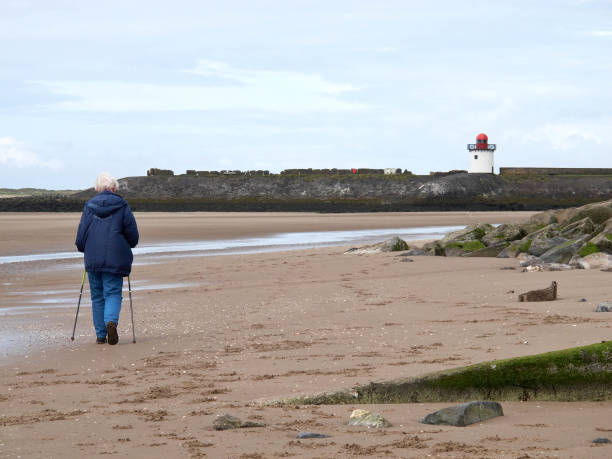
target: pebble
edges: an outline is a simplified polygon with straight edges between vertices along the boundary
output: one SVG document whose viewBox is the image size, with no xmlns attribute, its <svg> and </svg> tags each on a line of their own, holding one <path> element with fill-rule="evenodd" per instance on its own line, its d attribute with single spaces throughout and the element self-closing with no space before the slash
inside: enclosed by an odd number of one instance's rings
<svg viewBox="0 0 612 459">
<path fill-rule="evenodd" d="M 301 432 L 296 435 L 296 438 L 300 439 L 319 438 L 330 438 L 331 436 L 329 435 L 317 433 L 309 432 Z"/>
<path fill-rule="evenodd" d="M 349 425 L 358 426 L 372 427 L 377 428 L 386 427 L 390 427 L 391 425 L 383 416 L 377 413 L 372 413 L 366 410 L 360 409 L 355 409 L 351 414 L 349 421 Z"/>
<path fill-rule="evenodd" d="M 585 302 L 588 301 L 584 298 L 582 298 L 578 301 L 581 302 Z"/>
<path fill-rule="evenodd" d="M 593 440 L 592 443 L 605 444 L 607 444 L 612 443 L 610 439 L 603 437 L 598 437 Z"/>
<path fill-rule="evenodd" d="M 605 302 L 599 303 L 596 309 L 596 312 L 611 312 L 612 308 L 612 302 L 606 301 Z"/>
<path fill-rule="evenodd" d="M 239 428 L 256 427 L 265 427 L 264 423 L 260 423 L 249 421 L 243 421 L 236 417 L 232 416 L 228 414 L 225 414 L 216 418 L 213 422 L 213 428 L 216 430 L 227 430 Z"/>
</svg>

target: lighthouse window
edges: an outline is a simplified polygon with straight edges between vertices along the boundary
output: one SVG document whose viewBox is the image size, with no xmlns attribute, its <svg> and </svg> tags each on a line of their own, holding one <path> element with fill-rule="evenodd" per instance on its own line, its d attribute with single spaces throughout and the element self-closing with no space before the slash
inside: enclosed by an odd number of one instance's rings
<svg viewBox="0 0 612 459">
<path fill-rule="evenodd" d="M 478 155 L 474 155 L 474 159 L 478 159 Z"/>
</svg>

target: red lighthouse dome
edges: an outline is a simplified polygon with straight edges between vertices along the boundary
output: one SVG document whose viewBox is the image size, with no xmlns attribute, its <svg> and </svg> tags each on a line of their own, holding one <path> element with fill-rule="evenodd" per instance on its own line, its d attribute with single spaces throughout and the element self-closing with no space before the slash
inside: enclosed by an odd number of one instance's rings
<svg viewBox="0 0 612 459">
<path fill-rule="evenodd" d="M 476 140 L 476 149 L 487 149 L 488 145 L 488 138 L 486 134 L 482 133 L 481 133 L 477 135 Z"/>
</svg>

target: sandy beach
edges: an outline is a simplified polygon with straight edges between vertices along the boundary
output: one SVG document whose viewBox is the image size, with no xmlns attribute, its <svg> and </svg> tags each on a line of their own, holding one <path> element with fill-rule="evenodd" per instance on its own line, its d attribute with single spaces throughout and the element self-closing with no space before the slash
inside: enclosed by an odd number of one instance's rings
<svg viewBox="0 0 612 459">
<path fill-rule="evenodd" d="M 612 445 L 592 445 L 594 437 L 612 437 L 612 402 L 502 402 L 505 416 L 463 428 L 419 424 L 424 415 L 451 404 L 413 404 L 310 406 L 267 406 L 262 401 L 351 387 L 373 381 L 413 376 L 485 361 L 539 353 L 610 340 L 612 315 L 593 312 L 598 302 L 611 299 L 611 273 L 594 270 L 522 273 L 516 259 L 417 257 L 406 263 L 395 253 L 361 255 L 345 254 L 346 246 L 236 255 L 147 258 L 138 259 L 133 271 L 136 344 L 132 344 L 128 297 L 125 291 L 117 346 L 96 345 L 89 307 L 81 309 L 75 341 L 70 341 L 83 266 L 73 259 L 0 264 L 0 350 L 0 457 L 89 457 L 111 454 L 115 457 L 210 457 L 255 458 L 282 457 L 477 457 L 532 458 L 555 457 L 600 458 L 612 456 Z M 282 232 L 348 230 L 463 225 L 479 222 L 504 223 L 524 219 L 532 213 L 476 212 L 351 214 L 154 213 L 137 215 L 142 244 L 249 237 Z M 80 214 L 11 214 L 1 214 L 0 256 L 74 250 L 74 237 Z M 347 426 L 349 415 L 356 407 L 382 413 L 393 425 L 383 430 Z M 549 285 L 553 279 L 559 283 L 559 299 L 555 302 L 517 303 L 518 293 Z M 225 413 L 267 426 L 216 432 L 211 426 L 216 417 Z M 74 307 L 54 307 L 54 303 L 41 303 L 35 308 L 10 310 L 46 294 L 73 298 Z M 328 434 L 330 438 L 297 440 L 295 434 L 306 431 Z"/>
</svg>

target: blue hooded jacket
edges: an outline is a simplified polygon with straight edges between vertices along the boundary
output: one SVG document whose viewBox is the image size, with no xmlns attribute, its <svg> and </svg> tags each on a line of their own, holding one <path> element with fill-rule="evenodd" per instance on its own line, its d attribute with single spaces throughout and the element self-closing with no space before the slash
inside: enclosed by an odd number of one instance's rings
<svg viewBox="0 0 612 459">
<path fill-rule="evenodd" d="M 78 229 L 75 243 L 79 251 L 85 254 L 85 271 L 102 272 L 107 272 L 126 276 L 130 274 L 133 257 L 131 249 L 137 245 L 139 237 L 136 221 L 127 202 L 121 197 L 109 191 L 103 191 L 87 202 L 84 208 Z"/>
</svg>

